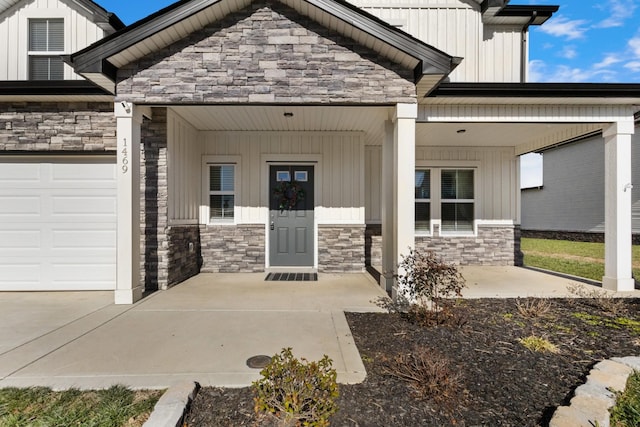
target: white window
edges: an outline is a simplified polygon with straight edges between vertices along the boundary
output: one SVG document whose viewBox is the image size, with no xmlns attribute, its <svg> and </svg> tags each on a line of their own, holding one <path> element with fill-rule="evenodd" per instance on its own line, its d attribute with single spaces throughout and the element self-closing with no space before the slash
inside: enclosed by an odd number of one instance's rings
<svg viewBox="0 0 640 427">
<path fill-rule="evenodd" d="M 439 222 L 441 234 L 468 234 L 474 232 L 475 210 L 475 168 L 418 168 L 415 172 L 415 229 L 418 234 L 429 233 L 433 222 Z"/>
<path fill-rule="evenodd" d="M 209 176 L 209 222 L 233 222 L 235 215 L 235 201 L 236 203 L 235 181 L 236 167 L 232 164 L 208 164 Z"/>
<path fill-rule="evenodd" d="M 441 229 L 443 233 L 450 232 L 473 232 L 474 214 L 474 171 L 470 169 L 447 169 L 441 171 Z"/>
<path fill-rule="evenodd" d="M 64 20 L 58 18 L 54 19 L 29 19 L 29 80 L 60 80 L 64 79 L 64 64 L 60 56 L 64 53 Z"/>
</svg>

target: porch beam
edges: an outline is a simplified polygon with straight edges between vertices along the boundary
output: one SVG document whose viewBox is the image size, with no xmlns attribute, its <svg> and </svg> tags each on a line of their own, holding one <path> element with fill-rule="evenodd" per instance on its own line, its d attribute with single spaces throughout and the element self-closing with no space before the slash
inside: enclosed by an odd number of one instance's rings
<svg viewBox="0 0 640 427">
<path fill-rule="evenodd" d="M 132 304 L 142 298 L 142 287 L 140 277 L 140 158 L 141 126 L 145 110 L 127 102 L 115 102 L 115 113 L 117 125 L 117 236 L 117 272 L 115 296 L 115 304 Z"/>
<path fill-rule="evenodd" d="M 615 291 L 633 291 L 636 283 L 632 277 L 632 232 L 631 209 L 632 204 L 631 145 L 631 138 L 634 132 L 634 126 L 633 115 L 628 120 L 613 123 L 604 129 L 603 134 L 605 146 L 605 274 L 603 278 L 603 287 Z"/>
<path fill-rule="evenodd" d="M 393 211 L 392 228 L 392 259 L 395 266 L 402 261 L 402 257 L 415 247 L 415 194 L 414 190 L 415 172 L 415 144 L 416 132 L 417 104 L 397 104 L 392 118 L 393 126 L 393 159 L 392 163 L 393 169 L 391 177 L 393 195 L 392 196 Z M 392 289 L 392 298 L 396 298 L 398 294 L 398 284 L 394 283 Z"/>
</svg>

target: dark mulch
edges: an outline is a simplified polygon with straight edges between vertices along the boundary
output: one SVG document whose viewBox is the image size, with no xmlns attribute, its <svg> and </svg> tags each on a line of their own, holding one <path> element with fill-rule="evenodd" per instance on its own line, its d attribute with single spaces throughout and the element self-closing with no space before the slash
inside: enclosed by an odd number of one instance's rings
<svg viewBox="0 0 640 427">
<path fill-rule="evenodd" d="M 552 299 L 550 310 L 542 316 L 531 318 L 521 315 L 514 299 L 461 300 L 455 307 L 456 317 L 441 325 L 425 327 L 410 323 L 399 314 L 348 313 L 347 318 L 368 373 L 367 379 L 360 385 L 340 385 L 339 411 L 330 419 L 333 426 L 547 426 L 556 407 L 568 403 L 576 387 L 583 383 L 592 366 L 597 362 L 610 357 L 640 355 L 640 302 L 633 300 L 618 300 L 615 312 L 592 299 Z M 416 346 L 436 351 L 449 360 L 454 371 L 460 374 L 461 388 L 444 399 L 435 396 L 421 400 L 407 383 L 385 373 L 385 367 L 395 356 L 412 351 Z M 188 426 L 242 426 L 255 425 L 251 392 L 248 388 L 240 389 L 202 388 L 194 401 L 188 420 Z M 559 353 L 541 353 L 528 350 L 517 340 L 532 335 L 545 338 L 558 347 Z"/>
</svg>

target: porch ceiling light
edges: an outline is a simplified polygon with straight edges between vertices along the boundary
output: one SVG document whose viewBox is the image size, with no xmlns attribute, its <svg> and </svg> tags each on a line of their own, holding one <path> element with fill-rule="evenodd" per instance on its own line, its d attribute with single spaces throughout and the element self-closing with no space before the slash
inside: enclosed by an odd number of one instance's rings
<svg viewBox="0 0 640 427">
<path fill-rule="evenodd" d="M 290 118 L 294 116 L 293 112 L 284 112 L 284 117 Z"/>
</svg>

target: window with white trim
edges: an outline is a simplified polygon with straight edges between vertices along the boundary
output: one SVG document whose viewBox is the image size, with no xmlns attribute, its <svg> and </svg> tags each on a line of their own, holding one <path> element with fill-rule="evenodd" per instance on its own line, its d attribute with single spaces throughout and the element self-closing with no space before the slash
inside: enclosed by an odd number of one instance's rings
<svg viewBox="0 0 640 427">
<path fill-rule="evenodd" d="M 475 168 L 449 168 L 431 167 L 429 168 L 417 168 L 415 172 L 415 231 L 419 234 L 430 233 L 433 221 L 440 222 L 440 230 L 442 234 L 466 234 L 474 232 L 475 209 Z"/>
<path fill-rule="evenodd" d="M 29 72 L 29 80 L 64 80 L 64 64 L 60 55 L 64 55 L 64 19 L 58 18 L 47 19 L 29 19 L 29 40 L 28 44 Z"/>
<path fill-rule="evenodd" d="M 234 219 L 235 201 L 236 194 L 235 189 L 235 180 L 236 168 L 234 164 L 208 164 L 209 174 L 209 222 L 233 222 Z"/>
</svg>

